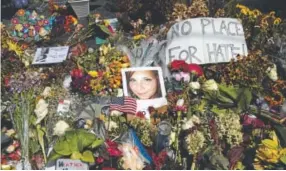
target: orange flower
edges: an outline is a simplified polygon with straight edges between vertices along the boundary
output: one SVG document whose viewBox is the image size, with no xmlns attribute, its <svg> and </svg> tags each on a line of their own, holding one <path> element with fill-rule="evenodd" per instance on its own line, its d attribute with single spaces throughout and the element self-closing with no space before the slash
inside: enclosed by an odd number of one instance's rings
<svg viewBox="0 0 286 171">
<path fill-rule="evenodd" d="M 23 9 L 21 9 L 17 11 L 17 15 L 20 16 L 24 16 L 25 14 L 25 10 Z"/>
</svg>

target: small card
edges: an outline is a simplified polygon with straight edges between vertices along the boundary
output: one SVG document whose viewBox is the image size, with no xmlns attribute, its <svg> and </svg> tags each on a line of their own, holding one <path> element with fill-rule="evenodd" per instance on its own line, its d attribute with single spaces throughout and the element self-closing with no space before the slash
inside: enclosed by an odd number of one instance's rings
<svg viewBox="0 0 286 171">
<path fill-rule="evenodd" d="M 63 46 L 59 47 L 49 47 L 37 48 L 36 52 L 34 57 L 33 64 L 45 64 L 60 63 L 64 61 L 67 58 L 69 50 L 69 46 Z"/>
<path fill-rule="evenodd" d="M 71 102 L 70 100 L 60 100 L 58 105 L 57 112 L 57 113 L 61 114 L 59 113 L 65 113 L 69 112 L 69 110 Z"/>
<path fill-rule="evenodd" d="M 63 159 L 58 159 L 56 163 L 56 170 L 89 170 L 88 164 L 87 163 L 83 163 L 83 162 L 79 160 Z"/>
</svg>

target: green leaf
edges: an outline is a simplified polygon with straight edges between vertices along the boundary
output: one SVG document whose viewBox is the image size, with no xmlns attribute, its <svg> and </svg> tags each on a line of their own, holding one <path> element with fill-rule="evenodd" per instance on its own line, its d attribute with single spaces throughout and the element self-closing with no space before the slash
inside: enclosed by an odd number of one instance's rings
<svg viewBox="0 0 286 171">
<path fill-rule="evenodd" d="M 94 159 L 93 153 L 90 151 L 88 150 L 84 152 L 81 159 L 82 161 L 90 163 L 94 163 L 95 160 Z"/>
<path fill-rule="evenodd" d="M 53 150 L 48 157 L 48 161 L 52 161 L 57 160 L 57 159 L 62 157 L 63 155 L 57 153 Z"/>
<path fill-rule="evenodd" d="M 40 146 L 38 142 L 36 140 L 32 139 L 30 139 L 29 146 L 31 153 L 34 154 L 40 150 Z"/>
<path fill-rule="evenodd" d="M 68 135 L 68 139 L 67 137 L 66 140 L 69 146 L 69 148 L 71 151 L 72 152 L 79 151 L 78 144 L 80 143 L 78 143 L 80 140 L 76 134 L 77 133 L 71 133 L 69 137 Z"/>
<path fill-rule="evenodd" d="M 101 145 L 104 141 L 105 140 L 99 139 L 95 140 L 91 145 L 91 148 L 95 148 Z"/>
<path fill-rule="evenodd" d="M 71 159 L 76 160 L 80 160 L 82 158 L 82 154 L 80 152 L 76 151 L 75 152 L 74 151 L 70 157 Z"/>
<path fill-rule="evenodd" d="M 90 146 L 96 139 L 96 138 L 95 134 L 94 134 L 82 129 L 78 129 L 77 132 L 78 138 L 82 143 L 83 148 Z"/>
<path fill-rule="evenodd" d="M 252 99 L 252 95 L 251 91 L 247 88 L 241 88 L 243 89 L 239 89 L 239 95 L 237 99 L 237 102 L 239 109 L 243 111 L 243 110 L 247 110 L 249 107 L 250 103 Z"/>
<path fill-rule="evenodd" d="M 72 152 L 68 143 L 64 137 L 61 137 L 56 143 L 54 147 L 55 152 L 62 155 L 67 156 L 72 154 Z"/>
<path fill-rule="evenodd" d="M 232 100 L 236 100 L 238 96 L 238 89 L 231 86 L 227 86 L 222 84 L 218 84 L 219 90 L 221 93 L 222 94 L 232 99 Z"/>
<path fill-rule="evenodd" d="M 281 157 L 280 156 L 280 160 L 285 166 L 286 164 L 286 155 L 285 155 Z"/>
<path fill-rule="evenodd" d="M 42 150 L 42 154 L 43 152 L 45 162 L 47 162 L 45 149 L 44 138 L 45 132 L 42 130 L 40 125 L 37 125 L 37 132 L 38 140 Z"/>
<path fill-rule="evenodd" d="M 106 26 L 102 25 L 98 25 L 102 31 L 109 35 L 111 34 L 109 30 Z"/>
</svg>

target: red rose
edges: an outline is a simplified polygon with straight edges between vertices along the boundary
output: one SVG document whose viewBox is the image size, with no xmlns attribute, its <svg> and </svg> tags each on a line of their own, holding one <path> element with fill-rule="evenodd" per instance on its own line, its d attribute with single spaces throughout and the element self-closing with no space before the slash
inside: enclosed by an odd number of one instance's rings
<svg viewBox="0 0 286 171">
<path fill-rule="evenodd" d="M 202 67 L 197 64 L 192 63 L 194 64 L 189 64 L 188 66 L 188 70 L 190 73 L 194 73 L 198 76 L 202 76 L 203 75 L 203 71 Z"/>
<path fill-rule="evenodd" d="M 83 71 L 80 69 L 73 69 L 70 73 L 71 77 L 75 78 L 79 78 L 83 77 Z"/>
<path fill-rule="evenodd" d="M 187 72 L 188 70 L 188 64 L 183 60 L 176 60 L 172 61 L 170 65 L 171 71 L 181 70 L 182 71 Z"/>
</svg>

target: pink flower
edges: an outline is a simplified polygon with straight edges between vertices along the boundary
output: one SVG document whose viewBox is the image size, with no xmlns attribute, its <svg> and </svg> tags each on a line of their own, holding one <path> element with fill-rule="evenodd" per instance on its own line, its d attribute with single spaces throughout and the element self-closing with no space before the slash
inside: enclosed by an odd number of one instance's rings
<svg viewBox="0 0 286 171">
<path fill-rule="evenodd" d="M 256 117 L 257 116 L 251 115 L 244 115 L 243 118 L 243 124 L 244 126 L 248 126 L 252 125 L 254 129 L 255 128 L 264 128 L 265 126 L 264 122 Z"/>
<path fill-rule="evenodd" d="M 184 82 L 189 82 L 190 80 L 190 74 L 186 72 L 175 72 L 174 74 L 173 72 L 173 77 L 174 77 L 176 81 L 181 81 L 183 79 Z"/>
<path fill-rule="evenodd" d="M 19 22 L 18 18 L 12 18 L 11 21 L 12 24 L 19 24 Z"/>
<path fill-rule="evenodd" d="M 96 163 L 99 164 L 103 163 L 104 159 L 103 157 L 99 157 L 96 159 Z"/>
</svg>

